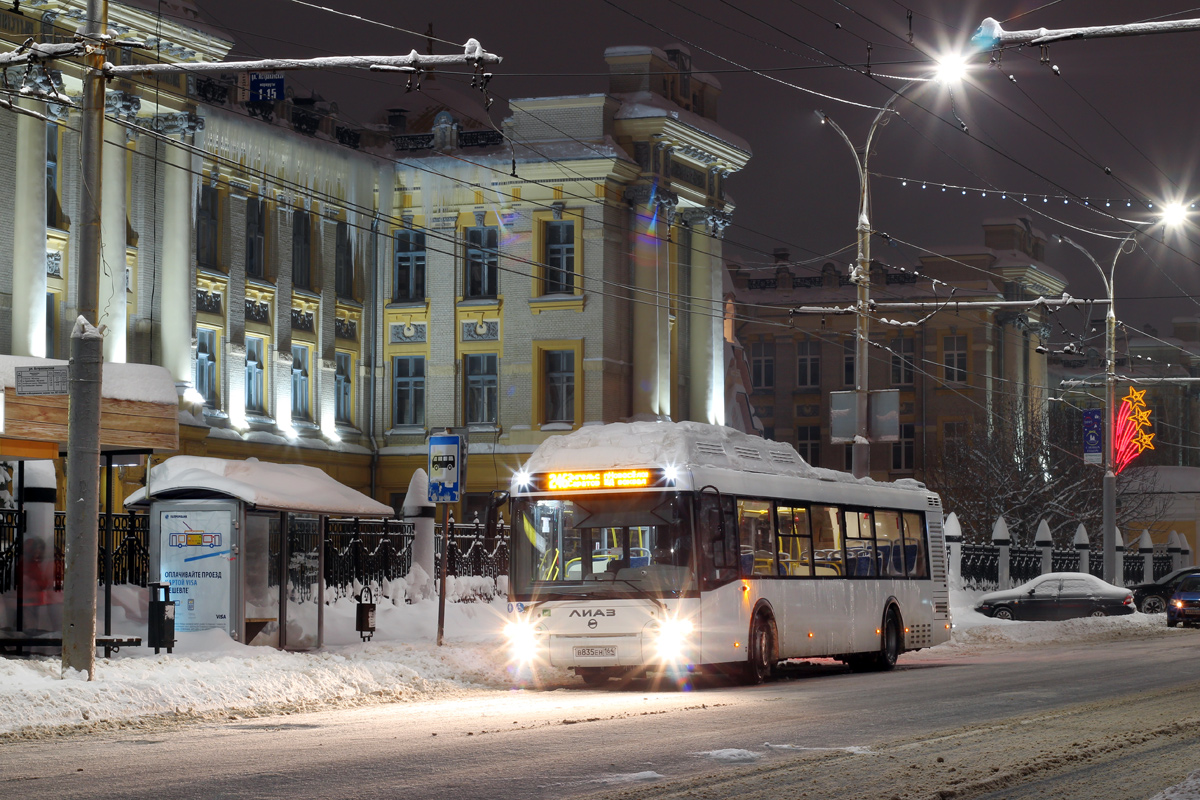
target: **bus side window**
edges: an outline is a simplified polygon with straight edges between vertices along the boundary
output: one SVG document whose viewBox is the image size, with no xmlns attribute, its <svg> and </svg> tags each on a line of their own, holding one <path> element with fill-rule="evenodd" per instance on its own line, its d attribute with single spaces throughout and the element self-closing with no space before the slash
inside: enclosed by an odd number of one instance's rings
<svg viewBox="0 0 1200 800">
<path fill-rule="evenodd" d="M 923 515 L 916 513 L 907 513 L 903 513 L 904 532 L 904 545 L 907 573 L 910 578 L 928 578 L 923 519 Z"/>
<path fill-rule="evenodd" d="M 740 539 L 740 562 L 743 575 L 775 575 L 775 544 L 770 501 L 762 500 L 741 499 L 737 502 Z"/>
<path fill-rule="evenodd" d="M 784 576 L 795 576 L 810 577 L 813 573 L 812 543 L 807 508 L 780 506 L 777 508 L 778 528 L 778 574 Z"/>
<path fill-rule="evenodd" d="M 863 577 L 871 577 L 879 574 L 876 562 L 872 518 L 871 512 L 858 510 L 846 510 L 844 514 L 846 529 L 846 552 L 847 574 Z"/>
<path fill-rule="evenodd" d="M 838 507 L 813 505 L 811 509 L 813 537 L 815 574 L 819 576 L 844 575 L 842 556 L 842 532 L 841 515 Z"/>
<path fill-rule="evenodd" d="M 881 575 L 887 577 L 903 577 L 905 573 L 905 565 L 903 556 L 899 513 L 894 511 L 876 510 L 874 514 L 877 556 Z"/>
</svg>

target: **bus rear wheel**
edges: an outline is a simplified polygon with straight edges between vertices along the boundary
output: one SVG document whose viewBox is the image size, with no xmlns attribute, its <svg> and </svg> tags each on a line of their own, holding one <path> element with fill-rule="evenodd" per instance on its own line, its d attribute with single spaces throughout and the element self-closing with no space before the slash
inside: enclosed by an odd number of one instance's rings
<svg viewBox="0 0 1200 800">
<path fill-rule="evenodd" d="M 843 660 L 854 672 L 879 671 L 891 670 L 895 665 L 901 650 L 901 630 L 899 620 L 894 609 L 889 609 L 885 615 L 883 626 L 880 630 L 880 648 L 878 652 L 872 653 L 859 653 L 848 656 Z"/>
<path fill-rule="evenodd" d="M 777 659 L 776 652 L 775 625 L 767 614 L 757 614 L 752 624 L 747 649 L 747 661 L 743 666 L 743 678 L 747 684 L 761 684 L 772 676 Z"/>
</svg>

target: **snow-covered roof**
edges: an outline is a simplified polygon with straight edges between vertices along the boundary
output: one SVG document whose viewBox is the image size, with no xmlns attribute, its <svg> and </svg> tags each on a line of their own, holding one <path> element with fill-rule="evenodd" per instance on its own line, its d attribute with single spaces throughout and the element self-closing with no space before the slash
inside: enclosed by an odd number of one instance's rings
<svg viewBox="0 0 1200 800">
<path fill-rule="evenodd" d="M 208 493 L 233 497 L 259 508 L 264 508 L 344 516 L 390 517 L 394 513 L 392 508 L 338 482 L 318 468 L 300 465 L 262 462 L 252 457 L 243 461 L 193 456 L 175 456 L 152 468 L 149 483 L 152 499 L 164 499 L 174 496 L 194 497 Z M 147 489 L 143 486 L 126 499 L 126 506 L 145 505 Z"/>
<path fill-rule="evenodd" d="M 637 421 L 597 426 L 585 426 L 568 434 L 549 438 L 538 447 L 523 466 L 530 474 L 564 470 L 601 470 L 633 465 L 653 466 L 671 464 L 681 468 L 696 466 L 721 467 L 749 473 L 769 473 L 850 483 L 875 483 L 869 479 L 858 480 L 848 473 L 811 466 L 803 460 L 791 445 L 746 434 L 728 427 L 695 422 Z M 915 481 L 901 481 L 887 485 L 913 489 L 922 486 Z"/>
<path fill-rule="evenodd" d="M 711 136 L 749 155 L 753 152 L 748 142 L 711 119 L 681 108 L 670 100 L 653 92 L 640 91 L 631 93 L 616 93 L 612 95 L 623 103 L 614 117 L 618 120 L 637 119 L 659 117 L 668 117 Z"/>
<path fill-rule="evenodd" d="M 173 379 L 168 370 L 160 366 L 144 364 L 105 362 L 103 366 L 102 397 L 107 399 L 140 401 L 173 405 L 178 404 L 178 396 Z M 0 355 L 0 386 L 11 388 L 15 387 L 15 367 L 22 366 L 46 367 L 53 366 L 67 366 L 68 362 L 63 360 L 6 355 Z"/>
</svg>

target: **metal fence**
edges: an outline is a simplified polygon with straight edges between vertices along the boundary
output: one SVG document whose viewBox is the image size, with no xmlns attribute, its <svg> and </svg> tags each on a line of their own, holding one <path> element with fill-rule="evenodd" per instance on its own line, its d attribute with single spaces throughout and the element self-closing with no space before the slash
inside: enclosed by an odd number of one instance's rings
<svg viewBox="0 0 1200 800">
<path fill-rule="evenodd" d="M 324 555 L 324 577 L 328 601 L 355 593 L 356 586 L 370 585 L 378 589 L 406 577 L 412 567 L 413 524 L 396 519 L 380 520 L 328 519 Z M 98 585 L 106 586 L 106 561 L 111 551 L 111 585 L 147 586 L 149 574 L 149 516 L 132 512 L 111 516 L 111 530 L 106 529 L 106 515 L 99 515 Z M 508 526 L 497 528 L 491 537 L 482 523 L 452 525 L 447 575 L 487 577 L 494 580 L 508 574 Z M 0 509 L 0 594 L 17 589 L 22 525 L 21 511 Z M 296 586 L 310 585 L 316 557 L 315 520 L 299 519 L 305 524 L 291 530 L 293 559 L 287 566 L 287 576 Z M 63 584 L 65 544 L 65 513 L 56 511 L 54 526 L 54 589 L 61 591 Z M 442 525 L 434 525 L 435 553 L 435 576 L 440 569 L 443 548 Z M 271 562 L 273 585 L 278 585 L 280 565 Z M 272 552 L 279 552 L 277 541 Z"/>
<path fill-rule="evenodd" d="M 1009 583 L 1016 586 L 1042 574 L 1042 549 L 1037 547 L 1013 547 L 1003 548 L 994 544 L 961 544 L 961 581 L 965 588 L 993 590 L 999 586 L 1002 552 L 1007 549 Z M 1127 586 L 1143 583 L 1145 579 L 1145 557 L 1139 552 L 1126 552 L 1119 554 L 1122 583 Z M 1051 567 L 1053 572 L 1076 572 L 1081 570 L 1081 554 L 1079 550 L 1051 550 Z M 1152 576 L 1155 581 L 1172 571 L 1172 555 L 1155 552 L 1152 557 Z M 1088 573 L 1097 577 L 1103 577 L 1103 552 L 1091 549 L 1088 553 Z"/>
</svg>

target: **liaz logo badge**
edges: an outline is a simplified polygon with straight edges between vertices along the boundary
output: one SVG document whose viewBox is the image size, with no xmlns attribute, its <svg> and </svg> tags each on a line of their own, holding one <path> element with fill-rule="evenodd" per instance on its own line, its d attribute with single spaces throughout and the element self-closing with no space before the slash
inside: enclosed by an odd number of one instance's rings
<svg viewBox="0 0 1200 800">
<path fill-rule="evenodd" d="M 591 617 L 615 617 L 616 614 L 615 609 L 572 609 L 569 615 L 571 617 L 580 617 L 584 618 Z"/>
</svg>

